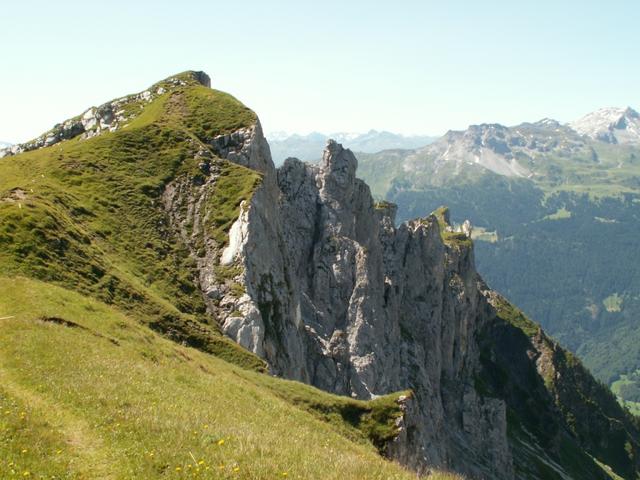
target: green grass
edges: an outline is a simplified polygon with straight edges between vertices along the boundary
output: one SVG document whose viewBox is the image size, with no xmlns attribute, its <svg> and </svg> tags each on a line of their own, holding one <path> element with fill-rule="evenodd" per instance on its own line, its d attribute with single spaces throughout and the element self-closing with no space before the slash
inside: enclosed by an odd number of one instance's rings
<svg viewBox="0 0 640 480">
<path fill-rule="evenodd" d="M 640 370 L 636 370 L 630 374 L 623 374 L 611 384 L 611 390 L 616 396 L 620 404 L 626 408 L 632 415 L 640 416 Z"/>
<path fill-rule="evenodd" d="M 208 148 L 184 119 L 209 125 L 205 133 L 213 136 L 226 133 L 240 126 L 250 126 L 255 119 L 254 114 L 228 94 L 190 84 L 167 91 L 153 101 L 124 129 L 85 140 L 77 138 L 43 149 L 4 159 L 0 164 L 0 273 L 33 277 L 75 290 L 116 306 L 171 337 L 256 367 L 260 362 L 222 340 L 215 324 L 206 315 L 204 302 L 195 282 L 197 275 L 195 262 L 186 246 L 173 234 L 162 206 L 161 194 L 167 182 L 180 177 L 190 179 L 199 171 L 196 151 Z M 259 182 L 259 174 L 214 157 L 223 174 L 213 193 L 217 215 L 213 233 L 221 243 L 226 242 L 226 230 L 239 212 L 239 202 L 249 199 Z M 198 100 L 202 107 L 193 112 L 185 106 Z M 23 192 L 19 201 L 10 201 L 16 188 Z"/>
<path fill-rule="evenodd" d="M 219 176 L 215 184 L 209 203 L 212 215 L 208 220 L 211 225 L 212 237 L 221 245 L 225 245 L 228 241 L 228 232 L 232 225 L 238 217 L 242 202 L 249 200 L 263 179 L 259 173 L 239 165 L 228 162 L 224 162 L 221 167 Z"/>
<path fill-rule="evenodd" d="M 528 337 L 532 337 L 540 331 L 540 326 L 525 316 L 523 312 L 518 309 L 502 297 L 497 296 L 494 305 L 496 312 L 498 318 L 510 324 L 524 332 Z"/>
<path fill-rule="evenodd" d="M 561 220 L 571 218 L 572 214 L 571 211 L 567 210 L 564 207 L 559 209 L 554 213 L 544 217 L 545 220 Z"/>
<path fill-rule="evenodd" d="M 630 401 L 620 400 L 621 405 L 625 407 L 631 414 L 635 416 L 640 417 L 640 402 L 636 402 Z"/>
<path fill-rule="evenodd" d="M 295 382 L 289 382 L 236 367 L 211 355 L 166 340 L 114 308 L 76 293 L 35 280 L 18 277 L 0 279 L 0 317 L 12 317 L 0 320 L 0 379 L 0 478 L 11 476 L 11 470 L 37 478 L 239 478 L 282 478 L 285 471 L 288 478 L 410 479 L 416 476 L 379 457 L 375 441 L 387 441 L 394 433 L 393 421 L 399 413 L 394 395 L 369 402 L 334 396 Z"/>
<path fill-rule="evenodd" d="M 610 467 L 605 464 L 604 464 L 597 459 L 593 458 L 594 462 L 613 480 L 624 480 L 622 476 L 617 475 Z"/>
<path fill-rule="evenodd" d="M 236 100 L 231 95 L 198 85 L 185 91 L 184 98 L 184 107 L 186 113 L 181 120 L 186 127 L 201 139 L 209 139 L 219 135 L 232 132 L 238 129 L 254 124 L 257 119 L 256 115 L 249 109 Z"/>
<path fill-rule="evenodd" d="M 438 221 L 441 237 L 444 243 L 449 246 L 454 246 L 466 248 L 471 248 L 473 244 L 471 239 L 465 234 L 461 232 L 454 232 L 447 229 L 451 227 L 449 220 L 449 211 L 448 207 L 440 207 L 432 213 Z"/>
</svg>

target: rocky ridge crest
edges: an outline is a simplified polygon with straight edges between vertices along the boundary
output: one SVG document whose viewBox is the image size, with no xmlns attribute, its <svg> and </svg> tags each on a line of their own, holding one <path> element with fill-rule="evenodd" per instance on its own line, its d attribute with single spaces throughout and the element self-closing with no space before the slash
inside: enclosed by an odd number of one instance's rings
<svg viewBox="0 0 640 480">
<path fill-rule="evenodd" d="M 174 88 L 184 86 L 194 82 L 211 88 L 211 82 L 209 76 L 203 72 L 190 71 L 168 78 L 137 94 L 130 95 L 113 100 L 96 107 L 92 107 L 79 115 L 54 126 L 51 130 L 28 142 L 21 144 L 10 145 L 0 149 L 0 158 L 55 145 L 60 142 L 80 136 L 84 139 L 93 137 L 106 132 L 113 132 L 120 128 L 125 128 L 145 107 L 159 96 Z"/>
</svg>

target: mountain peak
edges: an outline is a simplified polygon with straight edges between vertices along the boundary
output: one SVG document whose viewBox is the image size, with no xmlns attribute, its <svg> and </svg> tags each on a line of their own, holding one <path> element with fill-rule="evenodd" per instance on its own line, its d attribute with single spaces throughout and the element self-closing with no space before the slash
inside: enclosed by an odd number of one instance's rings
<svg viewBox="0 0 640 480">
<path fill-rule="evenodd" d="M 582 135 L 585 135 L 591 138 L 609 143 L 640 144 L 640 114 L 631 107 L 622 108 L 618 107 L 605 107 L 597 110 L 588 114 L 576 121 L 569 124 L 569 126 Z"/>
<path fill-rule="evenodd" d="M 336 174 L 338 178 L 338 183 L 343 184 L 347 184 L 352 183 L 355 178 L 355 172 L 357 168 L 357 159 L 350 150 L 346 149 L 339 143 L 332 139 L 328 139 L 326 145 L 326 147 L 323 153 L 322 162 L 323 170 L 328 173 Z"/>
<path fill-rule="evenodd" d="M 156 86 L 171 85 L 181 86 L 198 84 L 211 89 L 211 78 L 206 72 L 202 71 L 189 70 L 169 77 L 155 84 L 152 88 Z"/>
</svg>

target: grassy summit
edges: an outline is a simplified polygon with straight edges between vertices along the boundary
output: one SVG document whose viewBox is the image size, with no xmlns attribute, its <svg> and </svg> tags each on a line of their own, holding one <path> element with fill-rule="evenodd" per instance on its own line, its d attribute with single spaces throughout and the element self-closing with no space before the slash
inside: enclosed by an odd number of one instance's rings
<svg viewBox="0 0 640 480">
<path fill-rule="evenodd" d="M 256 115 L 230 95 L 202 86 L 190 71 L 152 86 L 153 99 L 126 103 L 128 122 L 116 130 L 85 139 L 80 137 L 0 160 L 0 478 L 298 478 L 409 479 L 415 476 L 379 456 L 386 442 L 396 434 L 395 420 L 400 413 L 396 394 L 367 403 L 334 396 L 301 384 L 276 379 L 264 373 L 264 362 L 221 335 L 214 320 L 208 317 L 196 283 L 195 260 L 170 227 L 160 197 L 167 183 L 180 177 L 198 182 L 203 174 L 197 153 L 207 150 L 221 176 L 210 197 L 217 208 L 207 227 L 216 241 L 222 245 L 243 200 L 249 199 L 260 183 L 260 174 L 216 157 L 206 143 L 213 137 L 255 124 Z"/>
</svg>

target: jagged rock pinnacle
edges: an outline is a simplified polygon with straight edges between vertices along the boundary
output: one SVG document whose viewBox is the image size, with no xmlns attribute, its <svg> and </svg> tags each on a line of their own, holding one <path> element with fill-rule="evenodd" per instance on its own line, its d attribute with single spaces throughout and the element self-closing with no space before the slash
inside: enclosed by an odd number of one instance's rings
<svg viewBox="0 0 640 480">
<path fill-rule="evenodd" d="M 348 149 L 344 149 L 343 146 L 332 139 L 329 139 L 323 153 L 322 169 L 326 175 L 329 175 L 335 179 L 336 183 L 343 186 L 352 184 L 355 179 L 355 174 L 357 167 L 357 160 L 353 153 Z"/>
</svg>

